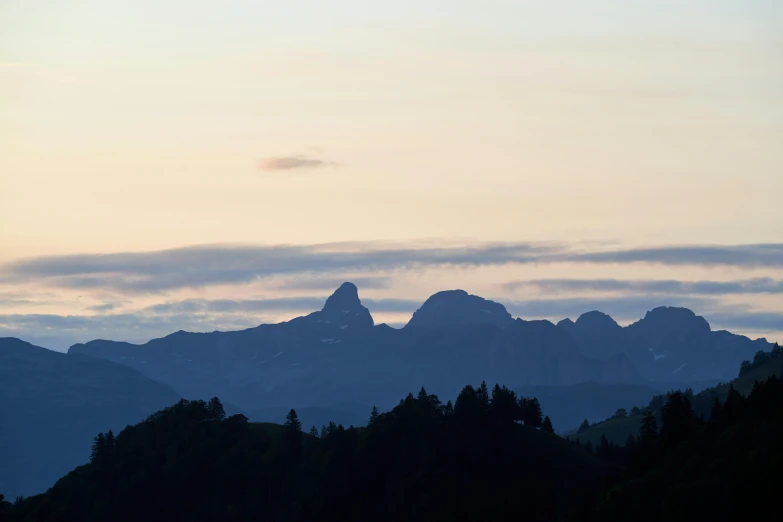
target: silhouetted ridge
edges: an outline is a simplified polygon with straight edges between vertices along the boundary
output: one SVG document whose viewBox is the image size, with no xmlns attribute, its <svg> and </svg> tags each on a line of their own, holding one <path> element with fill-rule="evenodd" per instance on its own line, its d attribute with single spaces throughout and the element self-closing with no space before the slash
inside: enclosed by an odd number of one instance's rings
<svg viewBox="0 0 783 522">
<path fill-rule="evenodd" d="M 428 298 L 425 302 L 413 315 L 405 327 L 432 326 L 444 326 L 464 324 L 491 324 L 501 327 L 505 327 L 512 323 L 513 319 L 503 305 L 466 292 L 462 290 L 451 290 L 437 293 Z"/>
<path fill-rule="evenodd" d="M 581 315 L 574 324 L 579 332 L 599 330 L 618 330 L 621 328 L 611 316 L 599 311 L 591 311 Z"/>
<path fill-rule="evenodd" d="M 339 310 L 350 310 L 362 307 L 358 294 L 358 290 L 355 284 L 349 282 L 345 282 L 327 299 L 322 310 L 325 311 L 341 309 Z"/>
<path fill-rule="evenodd" d="M 368 309 L 362 305 L 358 295 L 358 290 L 355 284 L 349 282 L 345 282 L 327 299 L 321 311 L 310 316 L 316 316 L 318 320 L 345 327 L 372 327 L 374 323 L 373 319 Z"/>
<path fill-rule="evenodd" d="M 569 318 L 565 318 L 557 323 L 556 326 L 569 332 L 570 333 L 574 331 L 574 329 L 575 323 Z"/>
<path fill-rule="evenodd" d="M 702 317 L 696 315 L 691 309 L 675 307 L 659 307 L 647 312 L 644 318 L 630 326 L 629 328 L 647 332 L 675 332 L 679 334 L 708 334 L 711 330 L 709 323 Z"/>
</svg>

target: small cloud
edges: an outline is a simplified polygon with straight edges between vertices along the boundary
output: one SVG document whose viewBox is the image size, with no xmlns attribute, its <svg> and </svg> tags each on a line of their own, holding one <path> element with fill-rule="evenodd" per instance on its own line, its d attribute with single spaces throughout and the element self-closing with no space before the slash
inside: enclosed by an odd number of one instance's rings
<svg viewBox="0 0 783 522">
<path fill-rule="evenodd" d="M 87 307 L 87 311 L 88 310 L 99 313 L 104 313 L 112 311 L 116 309 L 122 305 L 119 303 L 110 302 L 102 304 Z"/>
<path fill-rule="evenodd" d="M 258 167 L 262 172 L 283 171 L 298 169 L 307 169 L 318 168 L 338 165 L 334 162 L 328 161 L 306 155 L 294 155 L 290 156 L 285 156 L 265 158 L 260 161 Z"/>
</svg>

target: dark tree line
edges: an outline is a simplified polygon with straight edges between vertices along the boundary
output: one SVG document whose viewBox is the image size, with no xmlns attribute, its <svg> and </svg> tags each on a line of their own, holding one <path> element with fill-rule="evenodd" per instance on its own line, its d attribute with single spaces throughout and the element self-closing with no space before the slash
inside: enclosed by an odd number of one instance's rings
<svg viewBox="0 0 783 522">
<path fill-rule="evenodd" d="M 783 432 L 783 380 L 774 375 L 762 383 L 757 382 L 749 396 L 745 398 L 731 386 L 725 403 L 714 400 L 708 420 L 694 412 L 688 394 L 681 392 L 670 393 L 661 410 L 660 428 L 655 412 L 650 410 L 645 413 L 638 437 L 628 441 L 618 459 L 625 467 L 624 480 L 611 488 L 597 507 L 592 520 L 628 520 L 629 513 L 634 513 L 633 519 L 639 522 L 673 520 L 728 520 L 764 517 L 778 509 L 777 495 L 783 486 L 783 447 L 780 443 Z M 645 506 L 644 510 L 633 509 L 638 506 Z"/>
<path fill-rule="evenodd" d="M 752 370 L 772 360 L 781 360 L 783 363 L 783 348 L 776 343 L 770 352 L 760 351 L 756 352 L 752 361 L 746 360 L 741 363 L 739 372 L 739 376 L 743 376 Z"/>
<path fill-rule="evenodd" d="M 535 399 L 520 398 L 505 386 L 482 385 L 465 387 L 454 402 L 445 402 L 422 388 L 416 395 L 408 394 L 392 411 L 383 413 L 373 407 L 367 428 L 346 427 L 333 423 L 304 432 L 295 410 L 290 411 L 283 426 L 252 424 L 240 414 L 227 418 L 219 401 L 181 401 L 114 435 L 108 431 L 95 437 L 91 462 L 71 472 L 46 494 L 27 499 L 7 509 L 10 521 L 42 521 L 67 520 L 93 521 L 182 520 L 196 521 L 229 520 L 464 520 L 556 520 L 588 509 L 612 469 L 551 433 L 555 430 Z"/>
<path fill-rule="evenodd" d="M 603 437 L 597 445 L 566 441 L 557 436 L 536 399 L 520 398 L 504 386 L 465 386 L 454 402 L 445 402 L 423 389 L 402 399 L 392 411 L 383 413 L 373 408 L 366 428 L 345 427 L 333 422 L 305 433 L 294 409 L 289 412 L 283 426 L 248 423 L 243 415 L 226 416 L 220 401 L 181 401 L 118 433 L 100 433 L 95 437 L 90 462 L 67 475 L 45 494 L 8 503 L 0 495 L 0 517 L 11 522 L 179 520 L 197 521 L 402 520 L 660 521 L 723 520 L 762 518 L 778 509 L 777 495 L 783 485 L 783 381 L 774 376 L 756 385 L 746 398 L 731 387 L 725 402 L 712 401 L 707 416 L 694 409 L 692 391 L 668 393 L 645 410 L 639 432 L 620 446 Z"/>
</svg>

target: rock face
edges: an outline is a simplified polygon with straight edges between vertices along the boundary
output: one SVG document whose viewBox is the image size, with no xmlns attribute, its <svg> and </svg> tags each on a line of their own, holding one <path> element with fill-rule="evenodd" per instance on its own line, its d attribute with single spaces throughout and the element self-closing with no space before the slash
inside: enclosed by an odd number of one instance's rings
<svg viewBox="0 0 783 522">
<path fill-rule="evenodd" d="M 424 304 L 415 313 L 405 327 L 440 327 L 453 325 L 476 324 L 491 324 L 503 328 L 511 324 L 514 320 L 503 305 L 468 293 L 463 290 L 451 290 L 436 293 L 426 300 Z"/>
<path fill-rule="evenodd" d="M 321 311 L 309 315 L 308 317 L 317 321 L 329 322 L 326 324 L 339 324 L 344 329 L 349 327 L 353 328 L 365 329 L 373 327 L 374 323 L 373 319 L 368 309 L 362 305 L 358 295 L 358 289 L 353 283 L 347 282 L 341 285 L 326 301 L 324 306 Z"/>
<path fill-rule="evenodd" d="M 127 425 L 136 423 L 158 410 L 173 404 L 180 398 L 170 386 L 152 380 L 127 366 L 95 358 L 51 351 L 13 338 L 0 338 L 0 404 L 4 405 L 0 421 L 0 490 L 9 498 L 43 492 L 64 474 L 89 460 L 92 439 L 98 433 L 113 429 L 116 433 Z"/>
</svg>

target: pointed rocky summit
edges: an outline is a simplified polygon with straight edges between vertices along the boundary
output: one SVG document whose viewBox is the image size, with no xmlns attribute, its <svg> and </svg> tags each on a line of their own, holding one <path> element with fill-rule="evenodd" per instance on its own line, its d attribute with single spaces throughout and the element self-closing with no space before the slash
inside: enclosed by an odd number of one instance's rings
<svg viewBox="0 0 783 522">
<path fill-rule="evenodd" d="M 357 328 L 372 327 L 374 323 L 373 319 L 368 309 L 362 305 L 358 295 L 358 290 L 355 284 L 349 282 L 345 282 L 327 299 L 324 306 L 319 314 L 317 319 L 346 328 L 350 327 Z"/>
<path fill-rule="evenodd" d="M 358 294 L 358 290 L 355 284 L 349 282 L 345 282 L 329 297 L 328 297 L 322 310 L 322 311 L 341 309 L 353 309 L 362 307 Z"/>
</svg>

